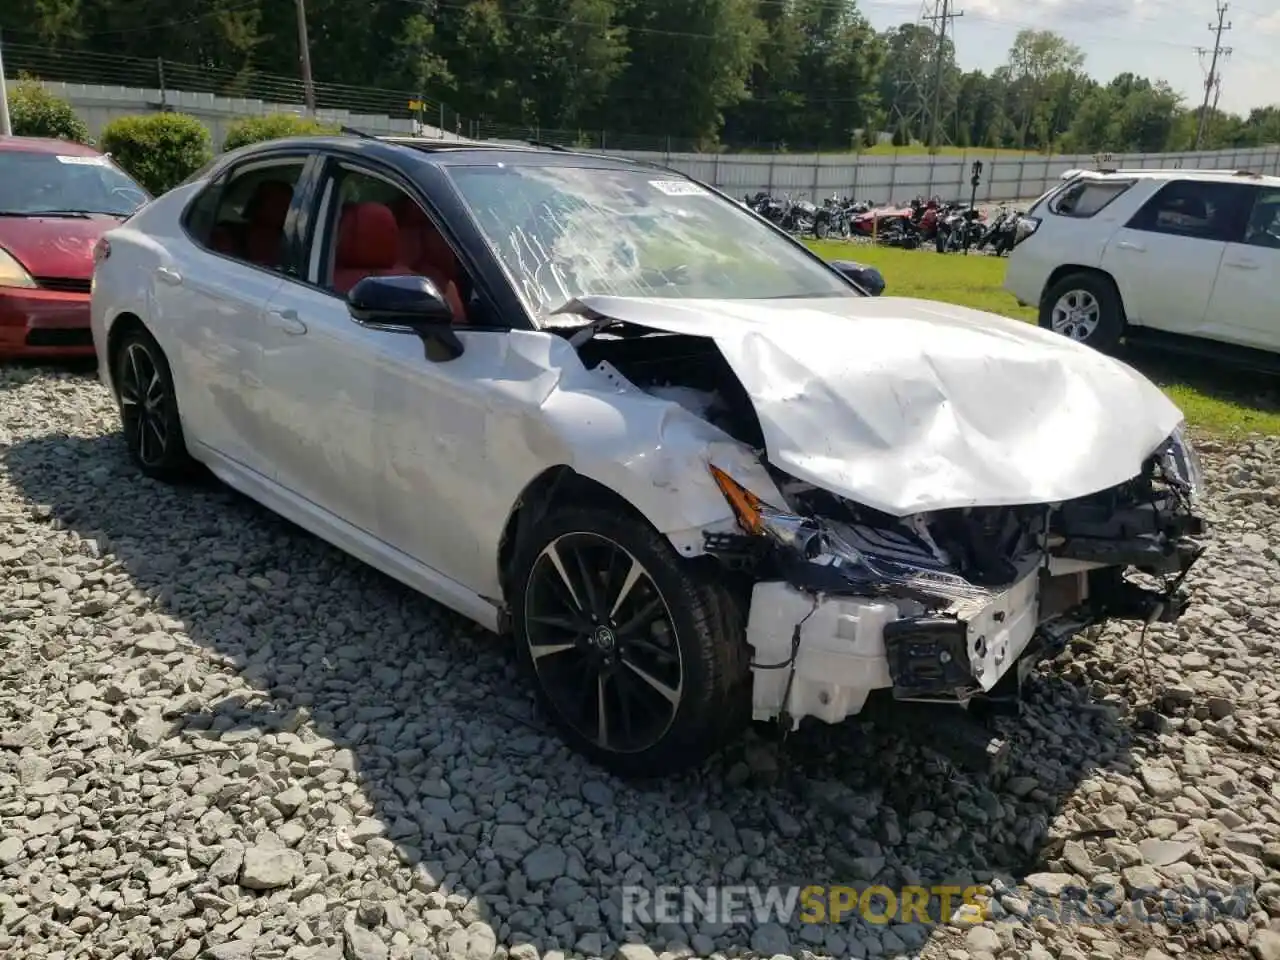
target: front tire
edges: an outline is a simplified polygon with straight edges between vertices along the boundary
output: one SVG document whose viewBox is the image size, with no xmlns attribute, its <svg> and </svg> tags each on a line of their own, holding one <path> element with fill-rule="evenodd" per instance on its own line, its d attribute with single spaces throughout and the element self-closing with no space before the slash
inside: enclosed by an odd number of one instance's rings
<svg viewBox="0 0 1280 960">
<path fill-rule="evenodd" d="M 131 458 L 143 475 L 166 482 L 176 482 L 192 476 L 197 465 L 187 452 L 172 375 L 162 348 L 147 331 L 139 327 L 126 332 L 115 350 L 113 374 L 125 440 Z"/>
<path fill-rule="evenodd" d="M 699 765 L 748 725 L 750 700 L 748 654 L 740 606 L 726 588 L 707 579 L 639 518 L 615 509 L 567 507 L 554 510 L 525 537 L 512 568 L 511 612 L 519 659 L 535 689 L 541 708 L 572 748 L 622 778 L 666 777 Z"/>
<path fill-rule="evenodd" d="M 1098 273 L 1078 272 L 1063 277 L 1046 291 L 1040 306 L 1039 325 L 1106 353 L 1110 353 L 1116 348 L 1123 334 L 1125 325 L 1122 303 L 1118 292 L 1110 279 Z"/>
</svg>

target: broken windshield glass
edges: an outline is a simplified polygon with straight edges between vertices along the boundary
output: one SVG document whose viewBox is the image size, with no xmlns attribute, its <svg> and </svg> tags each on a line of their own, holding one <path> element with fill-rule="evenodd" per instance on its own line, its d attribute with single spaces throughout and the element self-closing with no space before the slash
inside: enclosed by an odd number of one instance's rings
<svg viewBox="0 0 1280 960">
<path fill-rule="evenodd" d="M 842 279 L 736 205 L 698 185 L 661 170 L 496 164 L 453 166 L 449 172 L 491 248 L 535 317 L 544 317 L 573 299 L 592 295 L 661 298 L 747 299 L 858 296 Z"/>
</svg>

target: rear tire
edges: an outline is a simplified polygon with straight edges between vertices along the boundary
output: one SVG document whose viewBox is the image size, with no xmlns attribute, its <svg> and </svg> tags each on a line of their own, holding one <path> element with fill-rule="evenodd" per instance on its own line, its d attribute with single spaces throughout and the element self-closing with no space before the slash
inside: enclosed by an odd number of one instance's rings
<svg viewBox="0 0 1280 960">
<path fill-rule="evenodd" d="M 622 778 L 668 777 L 703 763 L 747 726 L 750 714 L 749 656 L 741 606 L 730 592 L 677 555 L 665 539 L 637 517 L 618 510 L 592 506 L 558 507 L 537 524 L 518 547 L 512 567 L 510 605 L 519 661 L 534 687 L 542 710 L 573 749 Z"/>
<path fill-rule="evenodd" d="M 120 410 L 124 437 L 131 458 L 143 475 L 165 482 L 175 482 L 191 478 L 196 473 L 197 465 L 187 452 L 171 370 L 163 351 L 148 331 L 139 326 L 124 333 L 116 348 L 113 358 L 113 378 Z"/>
<path fill-rule="evenodd" d="M 1114 352 L 1124 332 L 1125 320 L 1120 296 L 1111 279 L 1099 273 L 1082 271 L 1063 277 L 1046 290 L 1040 305 L 1039 318 L 1040 326 L 1106 353 Z"/>
</svg>

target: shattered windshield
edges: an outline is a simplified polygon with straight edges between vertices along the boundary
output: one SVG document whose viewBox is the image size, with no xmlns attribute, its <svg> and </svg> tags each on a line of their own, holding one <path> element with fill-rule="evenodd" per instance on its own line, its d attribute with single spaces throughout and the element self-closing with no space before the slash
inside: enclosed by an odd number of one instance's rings
<svg viewBox="0 0 1280 960">
<path fill-rule="evenodd" d="M 762 299 L 858 295 L 838 277 L 736 205 L 675 174 L 655 170 L 504 164 L 451 166 L 448 172 L 490 245 L 535 317 L 543 318 L 575 298 L 591 295 L 715 299 Z"/>
</svg>

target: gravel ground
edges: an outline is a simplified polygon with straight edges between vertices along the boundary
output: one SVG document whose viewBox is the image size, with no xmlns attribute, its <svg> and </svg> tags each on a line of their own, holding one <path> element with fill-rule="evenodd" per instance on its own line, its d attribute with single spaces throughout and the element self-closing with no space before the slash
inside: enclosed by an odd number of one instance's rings
<svg viewBox="0 0 1280 960">
<path fill-rule="evenodd" d="M 1190 583 L 1196 603 L 1179 627 L 1113 628 L 1076 644 L 1068 662 L 1037 677 L 1022 721 L 1008 721 L 1016 740 L 1011 776 L 992 785 L 963 775 L 887 732 L 864 725 L 797 733 L 783 751 L 753 738 L 700 774 L 644 791 L 606 778 L 567 751 L 538 724 L 503 644 L 216 485 L 175 491 L 139 479 L 124 456 L 108 394 L 84 375 L 0 369 L 0 957 L 135 957 L 561 960 L 566 955 L 678 960 L 694 956 L 1063 958 L 1202 956 L 1280 958 L 1280 655 L 1279 453 L 1273 440 L 1207 449 L 1217 536 Z M 986 885 L 989 920 L 979 926 L 904 924 L 655 925 L 628 932 L 620 922 L 620 885 L 866 883 Z M 1097 902 L 1112 907 L 1133 889 L 1187 889 L 1203 896 L 1246 888 L 1237 916 L 1192 923 L 1057 923 L 1038 913 L 1033 890 L 1055 890 L 1072 880 L 1115 890 Z"/>
</svg>

